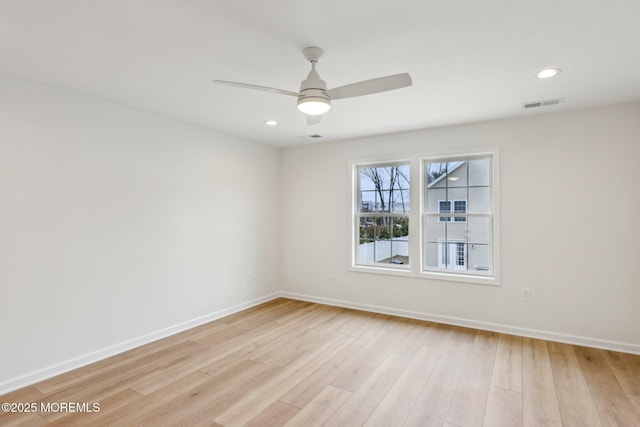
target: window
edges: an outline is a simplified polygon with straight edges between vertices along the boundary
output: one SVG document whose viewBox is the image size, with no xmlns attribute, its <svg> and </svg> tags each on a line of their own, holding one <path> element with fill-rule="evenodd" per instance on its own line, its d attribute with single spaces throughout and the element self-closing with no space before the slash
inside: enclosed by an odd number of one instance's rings
<svg viewBox="0 0 640 427">
<path fill-rule="evenodd" d="M 412 155 L 409 160 L 350 163 L 353 180 L 351 221 L 353 230 L 350 253 L 352 270 L 476 283 L 498 284 L 496 207 L 497 203 L 496 179 L 497 149 L 489 149 L 480 152 L 433 156 Z"/>
<path fill-rule="evenodd" d="M 454 213 L 458 214 L 459 213 L 466 213 L 466 200 L 455 200 L 454 202 L 453 200 L 454 206 Z M 459 216 L 454 218 L 455 221 L 460 222 L 465 222 L 467 218 L 463 216 Z"/>
<path fill-rule="evenodd" d="M 423 271 L 489 276 L 493 274 L 493 238 L 492 187 L 491 183 L 492 169 L 492 161 L 490 155 L 477 157 L 460 157 L 449 159 L 429 159 L 423 161 L 424 182 L 423 235 Z"/>
<path fill-rule="evenodd" d="M 451 213 L 451 205 L 453 202 L 454 209 L 453 213 L 466 213 L 466 200 L 460 200 L 448 201 L 438 200 L 439 208 L 439 213 Z M 449 221 L 453 220 L 457 222 L 465 222 L 467 218 L 463 217 L 458 216 L 454 217 L 439 217 L 439 221 L 442 222 Z"/>
<path fill-rule="evenodd" d="M 442 213 L 451 213 L 451 201 L 446 201 L 440 200 L 439 203 L 439 212 Z M 448 221 L 451 218 L 447 216 L 445 217 L 439 217 L 439 221 L 442 222 Z"/>
<path fill-rule="evenodd" d="M 356 228 L 356 265 L 381 265 L 396 268 L 406 268 L 410 261 L 409 246 L 410 182 L 409 163 L 390 163 L 388 164 L 364 165 L 357 167 L 357 211 L 355 216 Z"/>
</svg>

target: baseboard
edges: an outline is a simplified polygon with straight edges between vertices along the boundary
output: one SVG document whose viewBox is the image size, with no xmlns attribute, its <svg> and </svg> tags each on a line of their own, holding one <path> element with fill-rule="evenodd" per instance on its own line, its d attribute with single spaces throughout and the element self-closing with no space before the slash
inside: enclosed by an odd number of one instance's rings
<svg viewBox="0 0 640 427">
<path fill-rule="evenodd" d="M 171 326 L 167 328 L 144 335 L 91 353 L 26 374 L 0 383 L 0 395 L 25 387 L 61 374 L 87 365 L 132 349 L 184 331 L 258 305 L 280 297 L 282 293 L 278 292 L 225 308 L 203 316 Z"/>
<path fill-rule="evenodd" d="M 440 323 L 508 334 L 513 335 L 539 339 L 621 352 L 635 354 L 640 354 L 640 345 L 636 344 L 599 339 L 595 338 L 525 328 L 508 325 L 497 324 L 461 318 L 411 311 L 334 299 L 287 292 L 280 292 L 280 296 L 286 298 L 372 312 Z"/>
</svg>

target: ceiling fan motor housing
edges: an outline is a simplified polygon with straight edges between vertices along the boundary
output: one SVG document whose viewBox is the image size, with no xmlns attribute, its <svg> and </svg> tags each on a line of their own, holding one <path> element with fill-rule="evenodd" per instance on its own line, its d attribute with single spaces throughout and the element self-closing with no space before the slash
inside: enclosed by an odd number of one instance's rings
<svg viewBox="0 0 640 427">
<path fill-rule="evenodd" d="M 314 69 L 309 72 L 307 78 L 301 84 L 297 103 L 299 107 L 302 104 L 317 102 L 330 106 L 330 98 L 326 91 L 327 91 L 327 86 L 325 81 L 321 79 L 318 73 Z"/>
</svg>

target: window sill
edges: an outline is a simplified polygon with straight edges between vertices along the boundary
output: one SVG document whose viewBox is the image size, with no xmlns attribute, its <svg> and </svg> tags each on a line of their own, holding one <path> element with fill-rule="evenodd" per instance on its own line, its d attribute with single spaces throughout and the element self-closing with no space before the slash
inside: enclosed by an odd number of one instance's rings
<svg viewBox="0 0 640 427">
<path fill-rule="evenodd" d="M 498 286 L 501 284 L 496 276 L 485 276 L 466 274 L 459 274 L 435 271 L 423 271 L 419 273 L 420 277 L 427 279 L 458 282 L 461 283 L 469 283 L 487 285 Z"/>
<path fill-rule="evenodd" d="M 362 265 L 354 265 L 349 268 L 349 271 L 378 274 L 387 275 L 409 277 L 413 276 L 412 271 L 407 267 L 385 267 Z"/>
<path fill-rule="evenodd" d="M 395 276 L 421 279 L 445 281 L 461 283 L 467 283 L 494 286 L 499 286 L 500 283 L 496 276 L 484 276 L 461 274 L 454 274 L 450 273 L 429 271 L 415 272 L 407 268 L 395 268 L 361 265 L 353 265 L 347 270 L 355 272 Z"/>
</svg>

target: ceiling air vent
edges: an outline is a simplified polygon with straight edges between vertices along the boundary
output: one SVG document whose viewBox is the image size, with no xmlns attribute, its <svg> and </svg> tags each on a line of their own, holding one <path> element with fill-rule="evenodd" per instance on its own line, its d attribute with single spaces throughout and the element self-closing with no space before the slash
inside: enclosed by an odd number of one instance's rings
<svg viewBox="0 0 640 427">
<path fill-rule="evenodd" d="M 299 136 L 300 139 L 305 140 L 316 140 L 322 138 L 322 135 L 316 134 L 310 134 L 312 135 L 307 135 Z"/>
<path fill-rule="evenodd" d="M 563 98 L 557 98 L 555 99 L 544 100 L 538 101 L 528 102 L 523 104 L 523 108 L 526 109 L 535 108 L 560 104 L 563 100 Z"/>
</svg>

